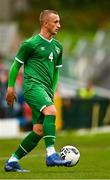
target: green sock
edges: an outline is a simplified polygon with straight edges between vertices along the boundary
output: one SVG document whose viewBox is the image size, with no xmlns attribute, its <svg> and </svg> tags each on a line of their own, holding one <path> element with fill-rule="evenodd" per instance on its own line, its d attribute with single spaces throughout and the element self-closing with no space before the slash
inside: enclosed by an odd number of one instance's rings
<svg viewBox="0 0 110 180">
<path fill-rule="evenodd" d="M 19 159 L 20 159 L 27 154 L 33 149 L 34 149 L 42 137 L 41 137 L 38 135 L 33 131 L 31 132 L 30 132 L 28 136 L 25 138 L 24 139 L 21 143 L 20 145 L 13 155 Z"/>
<path fill-rule="evenodd" d="M 52 115 L 49 115 L 45 116 L 43 124 L 43 126 L 44 138 L 43 136 L 45 143 L 46 147 L 48 147 L 54 145 L 55 141 L 55 137 L 56 139 L 55 134 L 55 129 L 56 131 L 55 123 L 55 119 L 56 117 Z"/>
</svg>

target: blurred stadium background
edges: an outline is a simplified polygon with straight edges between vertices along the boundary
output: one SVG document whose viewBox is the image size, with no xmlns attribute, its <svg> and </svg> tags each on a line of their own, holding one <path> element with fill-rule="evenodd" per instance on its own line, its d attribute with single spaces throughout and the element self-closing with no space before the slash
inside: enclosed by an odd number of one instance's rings
<svg viewBox="0 0 110 180">
<path fill-rule="evenodd" d="M 49 1 L 41 0 L 0 0 L 0 137 L 16 137 L 22 132 L 26 132 L 32 130 L 31 117 L 31 112 L 24 100 L 22 92 L 22 77 L 23 69 L 20 70 L 17 80 L 16 89 L 18 100 L 14 105 L 13 109 L 8 107 L 5 100 L 5 95 L 7 86 L 8 72 L 14 56 L 21 42 L 33 34 L 39 32 L 39 13 L 44 9 L 55 9 L 60 13 L 62 27 L 57 37 L 62 43 L 64 48 L 63 63 L 63 67 L 60 73 L 61 75 L 58 88 L 55 97 L 55 102 L 57 109 L 57 130 L 62 131 L 62 130 L 73 129 L 77 130 L 82 129 L 92 130 L 95 129 L 101 129 L 105 131 L 109 130 L 110 120 L 110 69 L 110 1 L 108 0 L 103 1 L 93 0 L 70 0 L 66 1 L 60 0 L 47 0 Z"/>
</svg>

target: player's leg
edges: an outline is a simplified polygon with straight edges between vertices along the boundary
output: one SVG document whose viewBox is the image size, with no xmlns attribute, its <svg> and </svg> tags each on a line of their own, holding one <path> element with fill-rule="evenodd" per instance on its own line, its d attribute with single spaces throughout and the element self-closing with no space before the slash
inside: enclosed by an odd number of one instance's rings
<svg viewBox="0 0 110 180">
<path fill-rule="evenodd" d="M 42 137 L 43 136 L 43 132 L 42 123 L 44 119 L 44 118 L 43 114 L 42 114 L 38 112 L 34 109 L 33 108 L 32 113 L 33 127 L 33 131 L 32 131 L 25 137 L 16 150 L 9 159 L 6 163 L 5 166 L 5 171 L 12 171 L 23 172 L 28 170 L 23 170 L 18 163 L 19 160 L 26 155 L 35 148 Z M 38 117 L 39 115 L 39 119 Z"/>
<path fill-rule="evenodd" d="M 43 129 L 44 135 L 43 137 L 45 141 L 46 149 L 47 153 L 46 162 L 47 166 L 68 166 L 70 163 L 70 161 L 66 161 L 64 160 L 56 153 L 54 145 L 55 144 L 56 134 L 55 136 L 56 132 L 55 120 L 56 118 L 56 109 L 54 105 L 49 105 L 51 106 L 46 106 L 42 111 L 42 112 L 44 115 L 45 116 L 43 125 Z"/>
<path fill-rule="evenodd" d="M 47 154 L 48 156 L 56 152 L 54 146 L 55 141 L 56 137 L 56 131 L 55 122 L 56 114 L 56 110 L 54 106 L 55 105 L 52 105 L 45 107 L 42 112 L 44 114 L 45 118 L 43 124 L 43 129 L 44 135 L 43 137 L 45 142 Z"/>
<path fill-rule="evenodd" d="M 47 154 L 48 157 L 46 159 L 47 165 L 52 165 L 50 166 L 57 165 L 67 165 L 68 162 L 64 160 L 62 160 L 60 156 L 56 153 L 54 146 L 56 136 L 55 138 L 55 134 L 56 130 L 55 124 L 56 114 L 56 109 L 54 105 L 53 104 L 53 95 L 49 93 L 43 88 L 34 84 L 33 89 L 33 93 L 31 90 L 31 98 L 30 100 L 29 97 L 29 92 L 27 97 L 26 99 L 28 103 L 28 98 L 31 105 L 38 109 L 44 116 L 43 128 L 44 138 L 46 146 Z M 48 162 L 49 159 L 49 164 Z"/>
<path fill-rule="evenodd" d="M 40 114 L 39 119 L 37 115 L 40 113 L 36 111 L 38 110 L 34 110 L 33 108 L 32 113 L 32 117 L 33 127 L 33 131 L 30 132 L 24 139 L 21 143 L 17 150 L 15 151 L 14 156 L 18 158 L 19 160 L 24 156 L 30 152 L 36 147 L 43 135 L 43 130 L 42 126 L 41 121 L 43 121 L 44 117 L 45 116 L 41 115 Z"/>
</svg>

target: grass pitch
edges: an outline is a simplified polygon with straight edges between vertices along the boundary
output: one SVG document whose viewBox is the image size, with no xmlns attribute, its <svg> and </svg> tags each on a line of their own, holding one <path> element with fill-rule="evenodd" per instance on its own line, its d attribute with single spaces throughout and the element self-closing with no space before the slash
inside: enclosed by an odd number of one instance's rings
<svg viewBox="0 0 110 180">
<path fill-rule="evenodd" d="M 20 161 L 20 165 L 24 168 L 30 169 L 32 171 L 28 173 L 17 173 L 13 172 L 9 173 L 4 172 L 4 164 L 7 159 L 10 155 L 16 148 L 20 142 L 22 140 L 20 139 L 0 139 L 0 179 L 110 179 L 110 135 L 109 133 L 101 134 L 91 134 L 81 136 L 76 134 L 72 132 L 65 132 L 67 133 L 62 133 L 57 135 L 56 146 L 56 150 L 58 151 L 65 145 L 74 145 L 80 150 L 81 156 L 79 163 L 76 166 L 72 167 L 46 167 L 45 162 L 45 148 L 43 140 L 39 143 L 38 147 L 33 150 L 30 154 L 25 157 Z"/>
</svg>

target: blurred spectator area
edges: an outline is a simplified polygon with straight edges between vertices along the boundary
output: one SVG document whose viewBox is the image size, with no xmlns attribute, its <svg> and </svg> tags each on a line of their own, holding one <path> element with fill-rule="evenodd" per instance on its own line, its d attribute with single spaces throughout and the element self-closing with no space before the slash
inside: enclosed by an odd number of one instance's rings
<svg viewBox="0 0 110 180">
<path fill-rule="evenodd" d="M 14 16 L 15 14 L 23 12 L 27 10 L 28 8 L 28 4 L 27 2 L 29 1 L 25 0 L 0 0 L 0 19 L 4 20 L 5 21 L 11 20 Z"/>
<path fill-rule="evenodd" d="M 11 58 L 11 61 L 16 52 L 21 41 L 18 31 L 18 27 L 16 23 L 10 23 L 6 22 L 8 23 L 0 23 L 0 54 L 4 56 L 4 60 L 7 59 L 7 64 Z"/>
<path fill-rule="evenodd" d="M 81 39 L 81 37 L 77 42 L 74 48 L 71 52 L 70 56 L 66 54 L 65 53 L 63 64 L 64 64 L 61 73 L 63 78 L 68 78 L 68 80 L 74 80 L 78 82 L 85 83 L 86 83 L 90 80 L 92 80 L 94 84 L 95 85 L 106 89 L 110 89 L 110 70 L 109 72 L 110 66 L 110 53 L 109 49 L 110 45 L 110 31 L 104 32 L 106 31 L 97 31 L 92 40 L 90 41 L 85 38 Z M 65 43 L 64 46 L 65 48 Z"/>
</svg>

